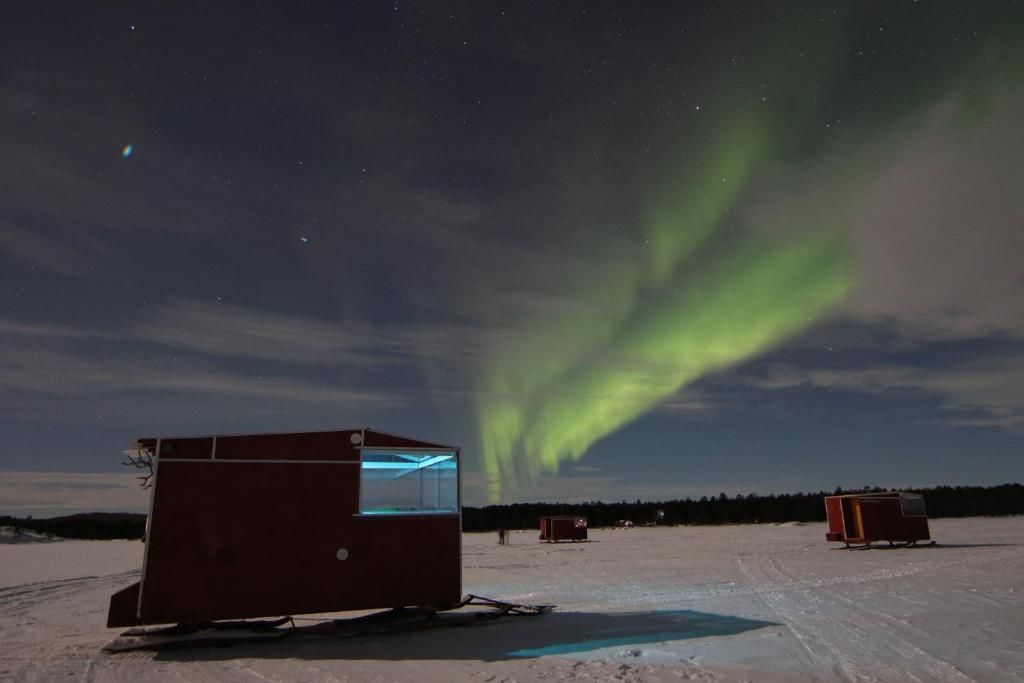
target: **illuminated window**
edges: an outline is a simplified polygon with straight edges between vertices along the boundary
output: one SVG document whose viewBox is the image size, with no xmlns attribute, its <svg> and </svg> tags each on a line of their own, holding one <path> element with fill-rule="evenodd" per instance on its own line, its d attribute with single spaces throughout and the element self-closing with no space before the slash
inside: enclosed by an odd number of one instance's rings
<svg viewBox="0 0 1024 683">
<path fill-rule="evenodd" d="M 451 451 L 418 451 L 363 449 L 361 467 L 360 510 L 361 514 L 433 514 L 458 512 L 458 470 L 456 454 Z"/>
</svg>

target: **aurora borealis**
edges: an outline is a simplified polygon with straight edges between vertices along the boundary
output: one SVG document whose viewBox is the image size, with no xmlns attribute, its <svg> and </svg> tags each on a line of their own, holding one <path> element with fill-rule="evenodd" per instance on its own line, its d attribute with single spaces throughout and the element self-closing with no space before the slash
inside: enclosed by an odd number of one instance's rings
<svg viewBox="0 0 1024 683">
<path fill-rule="evenodd" d="M 515 378 L 496 378 L 494 392 L 525 393 L 527 398 L 519 405 L 507 400 L 484 404 L 482 414 L 484 464 L 496 482 L 515 471 L 509 464 L 516 448 L 526 454 L 525 471 L 533 477 L 544 471 L 556 471 L 560 461 L 580 458 L 595 441 L 621 427 L 703 375 L 739 363 L 816 321 L 832 305 L 838 303 L 853 283 L 841 247 L 835 244 L 813 244 L 775 249 L 771 243 L 745 245 L 685 283 L 685 289 L 662 293 L 659 301 L 629 314 L 607 341 L 564 369 L 545 367 L 551 374 L 543 384 L 531 377 L 530 367 L 518 368 L 511 362 L 503 365 Z M 543 392 L 544 398 L 531 401 L 529 390 Z"/>
<path fill-rule="evenodd" d="M 492 500 L 500 500 L 500 482 L 524 474 L 527 479 L 558 470 L 559 463 L 580 458 L 595 441 L 625 425 L 702 375 L 739 363 L 817 321 L 831 306 L 841 301 L 853 283 L 852 265 L 840 232 L 827 225 L 817 225 L 814 237 L 795 241 L 730 231 L 728 210 L 740 200 L 751 177 L 764 162 L 757 130 L 764 125 L 753 119 L 721 131 L 713 150 L 697 162 L 700 171 L 682 184 L 669 207 L 656 207 L 637 261 L 593 269 L 599 281 L 581 291 L 581 298 L 611 292 L 611 296 L 591 302 L 589 319 L 559 320 L 530 338 L 533 329 L 511 343 L 516 352 L 496 357 L 480 410 L 484 466 L 490 478 Z"/>
<path fill-rule="evenodd" d="M 753 49 L 754 75 L 730 83 L 727 77 L 718 95 L 727 112 L 687 132 L 704 141 L 685 161 L 661 197 L 654 199 L 646 222 L 642 247 L 631 262 L 613 264 L 616 254 L 592 270 L 593 283 L 578 287 L 578 298 L 588 303 L 589 318 L 564 320 L 527 329 L 493 357 L 479 410 L 484 467 L 489 477 L 491 501 L 500 501 L 502 482 L 531 481 L 585 455 L 597 441 L 623 427 L 694 381 L 762 354 L 819 321 L 846 298 L 857 283 L 855 257 L 848 238 L 854 216 L 847 207 L 860 204 L 872 177 L 879 173 L 878 161 L 865 160 L 864 147 L 872 146 L 855 121 L 845 123 L 860 145 L 830 143 L 808 130 L 797 128 L 805 158 L 830 153 L 839 159 L 831 205 L 826 212 L 809 211 L 794 201 L 780 220 L 783 230 L 770 233 L 756 216 L 738 215 L 737 208 L 756 200 L 757 184 L 776 172 L 787 152 L 787 127 L 822 119 L 819 98 L 801 99 L 790 90 L 826 92 L 841 74 L 841 43 L 819 38 L 799 53 L 781 47 L 770 37 Z M 772 89 L 772 105 L 750 85 L 770 81 L 779 73 L 798 73 L 798 79 Z M 904 99 L 904 106 L 893 111 L 891 121 L 922 111 L 929 103 Z M 856 19 L 845 14 L 829 23 L 835 36 L 844 35 Z M 823 188 L 805 180 L 796 193 L 809 195 Z"/>
<path fill-rule="evenodd" d="M 138 434 L 286 431 L 365 425 L 463 448 L 465 503 L 658 497 L 1020 480 L 1024 398 L 1015 379 L 1024 372 L 1023 231 L 1024 12 L 1017 2 L 708 2 L 684 3 L 571 2 L 525 7 L 494 2 L 252 6 L 247 4 L 16 8 L 0 28 L 0 364 L 0 469 L 34 483 L 0 490 L 0 509 L 53 510 L 51 489 L 79 498 L 119 471 L 117 451 Z"/>
</svg>

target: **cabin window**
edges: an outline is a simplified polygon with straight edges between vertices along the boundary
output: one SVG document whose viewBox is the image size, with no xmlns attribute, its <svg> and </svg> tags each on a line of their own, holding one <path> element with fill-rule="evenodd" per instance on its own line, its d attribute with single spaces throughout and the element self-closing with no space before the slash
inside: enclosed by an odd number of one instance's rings
<svg viewBox="0 0 1024 683">
<path fill-rule="evenodd" d="M 419 451 L 372 449 L 363 449 L 361 459 L 360 496 L 360 513 L 380 515 L 458 513 L 458 476 L 457 459 L 454 451 Z"/>
<path fill-rule="evenodd" d="M 923 496 L 917 495 L 907 495 L 905 494 L 900 497 L 903 516 L 926 516 L 925 504 Z"/>
</svg>

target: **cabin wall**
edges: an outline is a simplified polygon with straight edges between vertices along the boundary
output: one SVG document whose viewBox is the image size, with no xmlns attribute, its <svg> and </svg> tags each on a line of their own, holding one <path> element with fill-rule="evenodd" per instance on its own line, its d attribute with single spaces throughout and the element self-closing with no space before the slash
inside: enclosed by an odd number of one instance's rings
<svg viewBox="0 0 1024 683">
<path fill-rule="evenodd" d="M 841 503 L 841 500 L 836 497 L 825 497 L 825 503 L 827 516 L 828 528 L 829 532 L 840 533 L 844 532 Z"/>
<path fill-rule="evenodd" d="M 842 518 L 844 539 L 859 539 L 861 535 L 861 529 L 862 529 L 858 506 L 859 500 L 855 498 L 844 497 L 840 499 L 842 514 Z"/>
<path fill-rule="evenodd" d="M 879 541 L 910 542 L 930 539 L 927 517 L 923 515 L 904 516 L 901 495 L 897 491 L 878 494 L 833 496 L 825 498 L 828 523 L 827 540 L 861 543 Z"/>
<path fill-rule="evenodd" d="M 405 606 L 456 603 L 461 597 L 461 523 L 459 514 L 359 515 L 360 460 L 350 432 L 218 437 L 215 443 L 201 439 L 161 440 L 137 618 L 130 623 L 168 623 Z"/>
<path fill-rule="evenodd" d="M 587 526 L 576 526 L 576 518 L 551 518 L 551 529 L 550 536 L 551 540 L 583 540 L 587 538 Z"/>
<path fill-rule="evenodd" d="M 882 540 L 904 542 L 926 540 L 930 538 L 926 517 L 903 517 L 900 498 L 875 498 L 865 497 L 860 499 L 861 515 L 863 522 L 863 534 L 865 541 L 878 541 Z"/>
</svg>

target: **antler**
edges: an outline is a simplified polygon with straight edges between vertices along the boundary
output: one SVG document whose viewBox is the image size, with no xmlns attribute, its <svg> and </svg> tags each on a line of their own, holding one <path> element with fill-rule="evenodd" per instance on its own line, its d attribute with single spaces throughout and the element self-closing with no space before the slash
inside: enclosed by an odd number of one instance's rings
<svg viewBox="0 0 1024 683">
<path fill-rule="evenodd" d="M 121 463 L 126 466 L 130 466 L 147 471 L 146 475 L 137 477 L 140 481 L 140 488 L 147 489 L 152 486 L 153 468 L 152 458 L 153 454 L 152 449 L 140 447 L 131 452 L 131 450 L 122 452 L 127 456 L 128 460 Z"/>
</svg>

